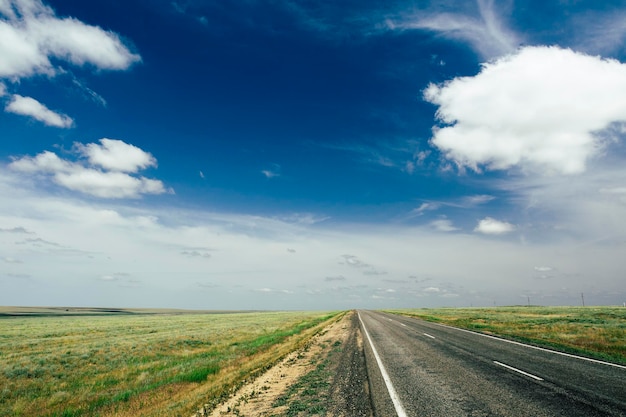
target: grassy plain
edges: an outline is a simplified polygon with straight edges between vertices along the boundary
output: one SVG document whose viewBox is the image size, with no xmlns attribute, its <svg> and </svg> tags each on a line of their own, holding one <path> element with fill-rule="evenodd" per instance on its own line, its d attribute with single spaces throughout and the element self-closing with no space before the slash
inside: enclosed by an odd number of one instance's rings
<svg viewBox="0 0 626 417">
<path fill-rule="evenodd" d="M 216 403 L 248 378 L 271 365 L 290 351 L 302 345 L 329 320 L 338 317 L 337 313 L 311 312 L 281 312 L 214 314 L 139 314 L 135 311 L 121 311 L 114 314 L 76 315 L 48 315 L 33 317 L 0 317 L 0 415 L 15 416 L 71 417 L 76 416 L 189 416 L 204 404 Z"/>
<path fill-rule="evenodd" d="M 529 307 L 462 308 L 421 309 L 407 310 L 389 310 L 388 312 L 421 318 L 425 320 L 494 335 L 600 359 L 626 364 L 626 308 L 621 307 Z"/>
</svg>

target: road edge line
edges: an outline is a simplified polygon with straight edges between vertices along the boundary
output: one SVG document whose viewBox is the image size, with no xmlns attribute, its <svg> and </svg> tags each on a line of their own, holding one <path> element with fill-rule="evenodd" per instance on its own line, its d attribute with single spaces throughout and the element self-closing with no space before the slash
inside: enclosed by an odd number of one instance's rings
<svg viewBox="0 0 626 417">
<path fill-rule="evenodd" d="M 618 367 L 616 368 L 626 369 L 626 366 L 600 360 L 557 351 L 511 340 L 482 333 L 438 323 L 430 322 L 422 320 L 428 323 L 468 333 L 485 337 L 492 339 L 517 345 L 550 353 L 573 358 L 609 366 Z"/>
<path fill-rule="evenodd" d="M 381 360 L 362 319 L 359 311 L 358 314 L 359 320 L 369 343 L 384 381 L 398 417 L 407 417 L 406 411 L 400 401 L 399 397 Z"/>
</svg>

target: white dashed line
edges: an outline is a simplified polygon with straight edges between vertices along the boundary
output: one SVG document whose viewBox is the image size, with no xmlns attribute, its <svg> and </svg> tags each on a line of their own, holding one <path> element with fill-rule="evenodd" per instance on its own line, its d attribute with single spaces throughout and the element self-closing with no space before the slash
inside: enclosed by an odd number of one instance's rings
<svg viewBox="0 0 626 417">
<path fill-rule="evenodd" d="M 539 377 L 521 370 L 494 360 L 493 362 L 498 365 L 506 368 L 524 375 L 539 381 L 543 381 L 543 379 Z"/>
<path fill-rule="evenodd" d="M 424 335 L 432 339 L 435 339 L 435 337 L 429 334 L 425 333 L 423 333 Z"/>
</svg>

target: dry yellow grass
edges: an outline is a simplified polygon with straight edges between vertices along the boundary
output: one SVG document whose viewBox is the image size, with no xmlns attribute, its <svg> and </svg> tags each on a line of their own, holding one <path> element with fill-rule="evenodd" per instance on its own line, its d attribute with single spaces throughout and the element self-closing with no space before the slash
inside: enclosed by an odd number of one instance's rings
<svg viewBox="0 0 626 417">
<path fill-rule="evenodd" d="M 396 313 L 419 317 L 423 319 L 487 333 L 499 335 L 549 347 L 626 364 L 626 308 L 620 307 L 499 307 L 497 308 L 456 308 L 402 310 L 390 311 Z"/>
</svg>

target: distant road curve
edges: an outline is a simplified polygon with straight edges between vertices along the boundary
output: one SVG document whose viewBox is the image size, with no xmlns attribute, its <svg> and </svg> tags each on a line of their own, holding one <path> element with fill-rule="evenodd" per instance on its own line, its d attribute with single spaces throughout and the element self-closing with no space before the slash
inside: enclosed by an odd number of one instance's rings
<svg viewBox="0 0 626 417">
<path fill-rule="evenodd" d="M 471 332 L 400 316 L 370 311 L 358 311 L 374 408 L 376 416 L 420 417 L 451 416 L 516 416 L 531 417 L 578 416 L 583 417 L 606 416 L 626 416 L 626 367 L 562 354 Z"/>
</svg>

